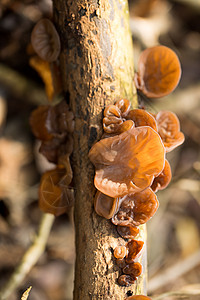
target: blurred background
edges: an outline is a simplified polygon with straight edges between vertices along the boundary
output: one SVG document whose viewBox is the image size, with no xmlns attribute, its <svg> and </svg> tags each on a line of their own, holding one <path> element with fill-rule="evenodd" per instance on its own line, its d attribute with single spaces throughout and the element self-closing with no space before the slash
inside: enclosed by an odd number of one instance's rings
<svg viewBox="0 0 200 300">
<path fill-rule="evenodd" d="M 172 168 L 173 178 L 168 188 L 158 193 L 160 207 L 154 218 L 148 222 L 148 272 L 149 276 L 148 291 L 156 299 L 183 299 L 179 292 L 185 294 L 184 299 L 200 299 L 200 159 L 200 0 L 129 0 L 130 10 L 130 24 L 133 37 L 136 70 L 139 55 L 145 48 L 160 44 L 168 46 L 178 54 L 182 67 L 182 77 L 178 88 L 170 95 L 161 99 L 151 100 L 140 98 L 140 104 L 150 111 L 155 113 L 161 110 L 170 110 L 176 113 L 180 120 L 181 128 L 185 135 L 185 143 L 167 155 Z M 25 251 L 33 239 L 42 215 L 38 207 L 38 186 L 40 177 L 44 170 L 51 167 L 37 151 L 38 145 L 30 130 L 29 119 L 31 111 L 39 105 L 47 103 L 43 82 L 37 73 L 29 65 L 30 37 L 31 31 L 36 22 L 43 17 L 52 17 L 52 4 L 50 0 L 33 1 L 29 0 L 1 0 L 0 5 L 0 287 L 4 286 Z M 18 300 L 28 286 L 33 285 L 30 300 L 71 300 L 73 287 L 73 269 L 75 257 L 73 220 L 72 213 L 56 218 L 47 245 L 47 251 L 42 256 L 37 264 L 9 300 Z M 175 291 L 177 295 L 168 294 L 159 298 L 161 294 Z"/>
</svg>

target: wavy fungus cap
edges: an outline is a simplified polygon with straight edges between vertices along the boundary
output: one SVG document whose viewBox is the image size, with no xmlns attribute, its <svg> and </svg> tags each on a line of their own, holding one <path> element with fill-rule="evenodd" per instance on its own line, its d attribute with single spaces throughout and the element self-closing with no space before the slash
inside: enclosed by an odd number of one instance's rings
<svg viewBox="0 0 200 300">
<path fill-rule="evenodd" d="M 170 152 L 171 151 L 183 143 L 185 138 L 184 139 L 184 135 L 180 130 L 180 123 L 178 118 L 175 113 L 174 113 L 170 111 L 160 111 L 156 116 L 156 120 L 158 128 L 158 132 L 161 137 L 162 140 L 166 150 L 166 152 Z"/>
<path fill-rule="evenodd" d="M 30 119 L 30 123 L 32 131 L 36 138 L 46 141 L 51 140 L 53 137 L 53 132 L 55 132 L 55 125 L 56 115 L 54 111 L 53 107 L 47 106 L 48 105 L 44 106 L 42 105 L 35 109 L 31 114 Z"/>
<path fill-rule="evenodd" d="M 129 193 L 133 193 L 141 191 L 150 186 L 155 176 L 158 176 L 164 167 L 165 155 L 165 150 L 160 137 L 153 129 L 147 126 L 133 128 L 116 136 L 103 139 L 96 143 L 91 149 L 89 153 L 89 158 L 96 168 L 96 172 L 94 180 L 95 187 L 104 194 L 114 198 L 123 196 Z"/>
<path fill-rule="evenodd" d="M 58 57 L 60 53 L 61 46 L 60 43 L 60 39 L 58 34 L 53 23 L 48 19 L 41 19 L 35 26 L 33 29 L 31 36 L 31 42 L 33 47 L 35 51 L 38 55 L 41 58 L 46 61 L 51 62 L 55 61 Z"/>
<path fill-rule="evenodd" d="M 138 228 L 134 226 L 119 226 L 121 225 L 117 226 L 117 231 L 121 237 L 123 237 L 125 239 L 133 239 L 137 236 L 139 232 L 139 228 Z"/>
<path fill-rule="evenodd" d="M 163 46 L 156 46 L 151 48 L 148 48 L 141 53 L 138 64 L 138 71 L 135 78 L 136 87 L 144 93 L 147 97 L 152 98 L 157 98 L 165 96 L 171 93 L 175 89 L 179 82 L 181 75 L 181 66 L 178 58 L 174 51 L 167 47 Z"/>
<path fill-rule="evenodd" d="M 162 190 L 167 187 L 170 182 L 172 177 L 171 168 L 169 163 L 166 159 L 164 168 L 160 174 L 156 177 L 155 178 L 151 186 L 151 189 L 155 192 L 159 191 L 157 190 Z"/>
<path fill-rule="evenodd" d="M 54 169 L 44 173 L 41 179 L 39 190 L 39 205 L 41 210 L 47 213 L 50 213 L 56 215 L 54 216 L 58 216 L 64 213 L 73 205 L 74 199 L 73 193 L 73 189 L 70 189 L 68 185 L 69 183 L 68 177 L 66 173 L 66 169 L 63 167 L 58 167 Z"/>
<path fill-rule="evenodd" d="M 159 204 L 157 197 L 153 191 L 149 188 L 141 192 L 133 194 L 129 194 L 124 197 L 118 212 L 112 219 L 112 223 L 116 225 L 125 226 L 138 226 L 145 223 L 154 215 L 158 208 Z"/>
<path fill-rule="evenodd" d="M 157 130 L 157 124 L 155 118 L 149 113 L 143 109 L 132 109 L 128 114 L 126 118 L 133 121 L 135 125 L 135 127 L 145 126 L 149 126 L 155 130 L 156 132 Z"/>
<path fill-rule="evenodd" d="M 95 210 L 98 215 L 102 216 L 107 219 L 110 219 L 117 213 L 121 202 L 120 201 L 121 198 L 113 198 L 108 196 L 104 194 L 99 191 L 97 191 L 94 201 L 94 206 Z"/>
</svg>

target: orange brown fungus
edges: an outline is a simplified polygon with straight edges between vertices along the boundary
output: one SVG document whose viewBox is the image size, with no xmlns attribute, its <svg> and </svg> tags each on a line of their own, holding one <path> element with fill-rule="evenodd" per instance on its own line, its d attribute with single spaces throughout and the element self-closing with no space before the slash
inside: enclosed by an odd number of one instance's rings
<svg viewBox="0 0 200 300">
<path fill-rule="evenodd" d="M 69 109 L 68 105 L 63 101 L 58 104 L 54 106 L 47 105 L 38 107 L 37 109 L 33 111 L 30 117 L 30 123 L 32 130 L 36 137 L 42 141 L 42 143 L 39 151 L 46 157 L 49 161 L 57 164 L 59 160 L 59 157 L 65 154 L 71 154 L 73 147 L 73 140 L 71 134 L 74 128 L 74 118 L 73 114 Z"/>
<path fill-rule="evenodd" d="M 123 286 L 127 286 L 126 287 L 131 285 L 132 284 L 136 281 L 136 277 L 130 276 L 132 275 L 126 275 L 125 274 L 121 275 L 118 279 L 118 281 L 119 285 Z"/>
<path fill-rule="evenodd" d="M 163 169 L 165 157 L 165 150 L 159 135 L 151 128 L 147 126 L 133 128 L 113 137 L 106 138 L 96 143 L 91 149 L 88 156 L 96 168 L 94 183 L 97 189 L 103 193 L 111 197 L 120 197 L 132 193 L 138 192 L 143 190 L 150 186 L 153 180 Z"/>
<path fill-rule="evenodd" d="M 105 109 L 103 123 L 104 133 L 101 140 L 94 145 L 89 152 L 89 157 L 95 168 L 95 175 L 94 182 L 97 192 L 94 205 L 97 213 L 106 218 L 111 218 L 112 223 L 117 226 L 117 231 L 124 239 L 128 239 L 126 246 L 117 246 L 114 250 L 114 255 L 117 266 L 121 269 L 118 281 L 119 285 L 126 286 L 133 284 L 142 271 L 142 266 L 138 261 L 139 257 L 142 253 L 144 242 L 135 239 L 139 232 L 139 226 L 145 223 L 154 215 L 158 208 L 159 204 L 157 197 L 154 191 L 165 188 L 168 184 L 171 178 L 171 170 L 169 164 L 165 158 L 165 139 L 163 122 L 161 122 L 161 114 L 153 115 L 141 109 L 130 109 L 130 102 L 124 98 L 115 103 L 115 105 L 110 105 Z M 176 127 L 176 131 L 173 137 L 178 135 L 179 127 Z M 167 124 L 170 122 L 165 114 L 166 119 L 163 121 Z M 139 299 L 151 299 L 141 295 Z"/>
<path fill-rule="evenodd" d="M 39 106 L 38 108 L 33 111 L 30 117 L 30 123 L 32 130 L 32 131 L 36 138 L 45 141 L 52 140 L 53 138 L 53 133 L 56 129 L 56 116 L 53 107 L 49 106 Z"/>
<path fill-rule="evenodd" d="M 58 167 L 53 170 L 48 171 L 44 173 L 42 177 L 40 182 L 39 193 L 39 205 L 41 210 L 47 213 L 50 213 L 56 215 L 54 216 L 58 216 L 66 212 L 73 204 L 74 200 L 73 193 L 73 189 L 69 189 L 69 183 L 65 168 L 63 167 Z"/>
<path fill-rule="evenodd" d="M 141 256 L 141 251 L 143 247 L 144 243 L 143 241 L 140 241 L 132 239 L 132 240 L 127 243 L 128 255 L 126 259 L 126 263 L 133 263 L 135 259 L 139 257 L 140 254 Z"/>
<path fill-rule="evenodd" d="M 138 262 L 132 262 L 134 263 L 126 264 L 128 265 L 123 268 L 123 273 L 127 275 L 131 275 L 133 277 L 137 277 L 141 275 L 142 271 L 142 265 Z"/>
<path fill-rule="evenodd" d="M 156 191 L 161 190 L 167 187 L 171 180 L 172 175 L 171 170 L 171 168 L 169 163 L 166 159 L 164 168 L 160 174 L 156 177 L 155 177 L 153 182 L 151 186 L 151 188 L 154 192 L 158 192 Z"/>
<path fill-rule="evenodd" d="M 115 248 L 114 251 L 114 257 L 118 259 L 123 259 L 126 255 L 127 257 L 128 251 L 128 250 L 126 246 L 119 246 Z"/>
<path fill-rule="evenodd" d="M 60 53 L 61 46 L 60 43 L 60 39 L 58 34 L 53 23 L 48 19 L 41 19 L 35 26 L 33 29 L 31 36 L 31 42 L 33 47 L 35 51 L 38 55 L 41 58 L 45 61 L 51 62 L 55 61 L 58 57 Z"/>
<path fill-rule="evenodd" d="M 135 83 L 138 90 L 142 91 L 143 94 L 150 98 L 157 98 L 165 96 L 171 93 L 175 89 L 179 82 L 181 75 L 181 66 L 178 58 L 174 51 L 167 47 L 163 46 L 154 46 L 156 47 L 149 48 L 143 51 L 140 56 L 138 64 L 138 71 L 135 76 Z"/>
<path fill-rule="evenodd" d="M 147 296 L 141 295 L 133 295 L 135 296 L 131 296 L 127 298 L 125 299 L 127 300 L 149 300 L 153 299 Z"/>
<path fill-rule="evenodd" d="M 117 228 L 117 232 L 118 230 L 119 235 L 125 239 L 133 239 L 137 236 L 139 232 L 139 228 L 131 226 L 119 226 L 118 224 Z"/>
<path fill-rule="evenodd" d="M 157 126 L 155 118 L 149 113 L 142 109 L 136 109 L 132 110 L 128 113 L 127 118 L 128 120 L 132 120 L 134 122 L 135 126 L 135 127 L 144 126 L 149 126 L 155 130 L 156 132 L 157 130 Z"/>
<path fill-rule="evenodd" d="M 48 100 L 51 101 L 54 97 L 56 95 L 60 93 L 62 89 L 60 71 L 56 62 L 50 63 L 41 59 L 41 58 L 37 56 L 34 56 L 30 58 L 29 63 L 32 68 L 37 71 L 37 72 L 43 81 L 45 85 L 45 90 Z"/>
<path fill-rule="evenodd" d="M 122 118 L 126 118 L 126 117 L 130 110 L 131 106 L 131 104 L 129 100 L 125 99 L 122 99 L 118 100 L 115 104 L 115 106 L 119 108 L 121 115 Z"/>
<path fill-rule="evenodd" d="M 117 101 L 115 105 L 109 105 L 109 106 L 105 108 L 104 112 L 103 125 L 104 131 L 108 134 L 112 134 L 121 133 L 133 127 L 134 125 L 132 121 L 130 120 L 126 121 L 125 118 L 129 112 L 130 110 L 130 103 L 131 102 L 126 99 L 119 99 L 121 100 Z"/>
<path fill-rule="evenodd" d="M 180 125 L 179 121 L 177 117 L 173 112 L 167 111 L 160 111 L 156 116 L 156 120 L 158 128 L 158 132 L 161 137 L 162 140 L 166 150 L 166 152 L 170 152 L 171 151 L 184 142 L 184 135 L 180 130 Z"/>
<path fill-rule="evenodd" d="M 118 267 L 122 269 L 123 274 L 119 277 L 118 282 L 121 285 L 129 286 L 130 284 L 134 282 L 141 273 L 142 267 L 140 263 L 134 261 L 141 255 L 141 251 L 143 247 L 144 243 L 143 241 L 138 241 L 133 239 L 129 241 L 126 245 L 121 246 L 117 246 L 114 250 L 114 256 L 116 259 L 116 263 Z M 126 276 L 131 276 L 129 277 Z"/>
<path fill-rule="evenodd" d="M 125 226 L 138 226 L 145 223 L 154 215 L 158 208 L 159 204 L 159 203 L 156 196 L 153 191 L 149 188 L 141 192 L 133 194 L 129 194 L 125 196 L 124 197 L 118 212 L 112 219 L 112 223 L 116 225 Z"/>
<path fill-rule="evenodd" d="M 53 214 L 58 216 L 64 213 L 72 206 L 74 197 L 73 196 L 73 190 L 70 185 L 72 181 L 73 176 L 69 157 L 73 150 L 73 143 L 72 134 L 74 127 L 73 113 L 69 109 L 67 104 L 63 101 L 54 106 L 47 105 L 38 107 L 35 111 L 32 112 L 30 119 L 31 128 L 36 137 L 42 141 L 40 151 L 49 161 L 57 164 L 57 167 L 53 170 L 44 173 L 41 179 L 39 191 L 39 206 L 44 212 Z"/>
<path fill-rule="evenodd" d="M 107 219 L 111 219 L 117 212 L 119 208 L 120 202 L 120 198 L 113 198 L 108 196 L 104 194 L 99 191 L 98 190 L 95 196 L 94 205 L 95 210 L 98 215 L 102 216 Z"/>
</svg>

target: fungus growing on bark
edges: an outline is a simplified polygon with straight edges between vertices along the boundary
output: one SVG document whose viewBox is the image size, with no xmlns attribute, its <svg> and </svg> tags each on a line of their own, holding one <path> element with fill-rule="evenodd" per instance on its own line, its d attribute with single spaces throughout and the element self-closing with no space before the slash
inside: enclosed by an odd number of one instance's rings
<svg viewBox="0 0 200 300">
<path fill-rule="evenodd" d="M 115 103 L 115 107 L 116 106 L 119 108 L 121 115 L 122 118 L 126 118 L 126 117 L 130 110 L 131 106 L 131 104 L 129 100 L 125 99 L 121 99 L 119 100 Z"/>
<path fill-rule="evenodd" d="M 141 256 L 141 251 L 143 247 L 144 243 L 143 241 L 140 241 L 132 239 L 132 240 L 127 243 L 128 255 L 126 259 L 125 258 L 127 264 L 128 263 L 133 263 L 135 259 L 139 257 L 140 254 Z"/>
<path fill-rule="evenodd" d="M 34 110 L 31 114 L 30 119 L 29 119 L 32 131 L 36 138 L 44 141 L 48 141 L 52 139 L 53 139 L 53 134 L 56 130 L 56 117 L 55 112 L 52 106 L 40 106 Z"/>
<path fill-rule="evenodd" d="M 142 265 L 138 262 L 132 262 L 134 263 L 126 264 L 128 265 L 123 268 L 123 273 L 127 275 L 131 275 L 133 277 L 137 277 L 141 275 L 142 271 Z"/>
<path fill-rule="evenodd" d="M 167 187 L 171 180 L 172 175 L 171 170 L 171 168 L 169 163 L 166 159 L 164 168 L 160 174 L 156 177 L 155 177 L 153 182 L 151 186 L 151 189 L 155 192 L 159 191 L 157 190 L 162 190 Z"/>
<path fill-rule="evenodd" d="M 104 194 L 99 191 L 97 191 L 94 201 L 94 206 L 95 210 L 98 215 L 102 216 L 107 219 L 111 219 L 117 212 L 119 208 L 120 202 L 120 198 L 113 198 L 108 196 Z"/>
<path fill-rule="evenodd" d="M 119 235 L 125 239 L 133 239 L 137 236 L 139 232 L 139 228 L 131 226 L 119 226 L 118 224 L 117 228 L 117 232 L 118 230 Z"/>
<path fill-rule="evenodd" d="M 38 107 L 37 109 L 33 111 L 30 118 L 30 122 L 31 128 L 35 136 L 42 141 L 39 151 L 51 162 L 58 163 L 59 157 L 66 154 L 71 155 L 73 148 L 73 140 L 71 134 L 74 129 L 74 117 L 68 106 L 64 100 L 58 104 L 54 106 L 47 105 Z"/>
<path fill-rule="evenodd" d="M 174 51 L 167 47 L 163 46 L 156 46 L 151 48 L 148 48 L 142 52 L 139 58 L 138 67 L 138 71 L 135 75 L 135 83 L 137 88 L 145 95 L 150 98 L 157 98 L 165 96 L 172 92 L 178 84 L 181 76 L 181 66 L 178 58 Z"/>
<path fill-rule="evenodd" d="M 149 126 L 155 130 L 156 132 L 157 130 L 157 124 L 155 119 L 151 114 L 146 111 L 142 109 L 132 109 L 128 114 L 126 118 L 133 121 L 135 125 L 135 127 L 144 126 Z"/>
<path fill-rule="evenodd" d="M 120 109 L 114 105 L 109 105 L 109 106 L 105 108 L 104 113 L 103 124 L 103 128 L 105 132 L 110 134 L 111 133 L 118 133 L 120 130 L 120 125 L 123 124 L 123 120 L 121 117 Z"/>
<path fill-rule="evenodd" d="M 122 274 L 124 275 L 119 276 L 118 281 L 119 285 L 123 286 L 127 286 L 125 287 L 129 286 L 135 282 L 136 279 L 137 278 L 130 275 Z"/>
<path fill-rule="evenodd" d="M 113 224 L 123 226 L 138 226 L 145 223 L 154 215 L 158 208 L 159 204 L 157 197 L 153 191 L 149 188 L 141 192 L 133 194 L 129 194 L 125 196 L 124 197 L 118 212 L 112 219 Z"/>
<path fill-rule="evenodd" d="M 70 155 L 72 153 L 73 147 L 73 138 L 69 135 L 65 136 L 62 139 L 58 138 L 53 138 L 52 140 L 48 141 L 43 141 L 39 149 L 39 152 L 46 157 L 46 159 L 50 162 L 57 164 L 59 160 L 59 157 L 67 153 L 68 154 Z"/>
<path fill-rule="evenodd" d="M 128 250 L 126 246 L 117 246 L 114 250 L 114 257 L 118 259 L 122 259 L 127 256 L 128 252 Z"/>
<path fill-rule="evenodd" d="M 166 150 L 166 152 L 170 152 L 171 151 L 184 142 L 184 135 L 180 130 L 180 124 L 179 120 L 176 115 L 172 112 L 168 111 L 160 111 L 156 116 L 156 120 L 158 128 L 158 132 L 161 137 L 162 140 Z"/>
<path fill-rule="evenodd" d="M 120 99 L 114 104 L 116 105 L 110 105 L 106 107 L 104 111 L 103 126 L 104 131 L 109 134 L 114 134 L 123 132 L 129 129 L 134 126 L 133 122 L 131 122 L 131 120 L 126 121 L 125 118 L 129 112 L 130 110 L 131 105 L 129 100 L 125 99 Z"/>
<path fill-rule="evenodd" d="M 35 26 L 33 29 L 31 36 L 31 42 L 33 47 L 35 51 L 38 55 L 41 58 L 46 61 L 51 62 L 55 61 L 58 57 L 60 53 L 61 46 L 60 43 L 60 39 L 58 34 L 53 23 L 48 19 L 41 19 Z"/>
<path fill-rule="evenodd" d="M 164 167 L 165 153 L 164 147 L 158 134 L 151 128 L 147 126 L 133 128 L 116 136 L 103 139 L 96 143 L 91 149 L 89 153 L 89 158 L 96 168 L 96 172 L 94 180 L 94 184 L 98 190 L 107 195 L 114 198 L 121 197 L 127 194 L 142 191 L 151 185 L 155 176 L 158 176 Z"/>
<path fill-rule="evenodd" d="M 73 204 L 74 200 L 73 193 L 73 189 L 70 189 L 68 185 L 68 178 L 66 175 L 66 171 L 64 167 L 58 167 L 53 170 L 48 171 L 44 173 L 42 177 L 40 182 L 39 193 L 39 206 L 42 211 L 53 214 L 56 216 L 58 216 L 66 212 Z"/>
</svg>

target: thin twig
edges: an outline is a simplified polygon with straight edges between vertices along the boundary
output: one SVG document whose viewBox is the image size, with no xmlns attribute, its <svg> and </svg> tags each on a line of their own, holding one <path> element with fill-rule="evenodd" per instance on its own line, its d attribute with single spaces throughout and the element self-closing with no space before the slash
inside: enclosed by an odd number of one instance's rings
<svg viewBox="0 0 200 300">
<path fill-rule="evenodd" d="M 20 284 L 24 279 L 31 269 L 37 262 L 40 257 L 44 251 L 49 235 L 51 228 L 55 218 L 53 215 L 49 214 L 43 214 L 40 224 L 38 232 L 32 244 L 26 252 L 23 257 L 19 265 L 16 269 L 7 283 L 0 292 L 0 300 L 4 300 L 8 298 L 11 294 Z"/>
</svg>

